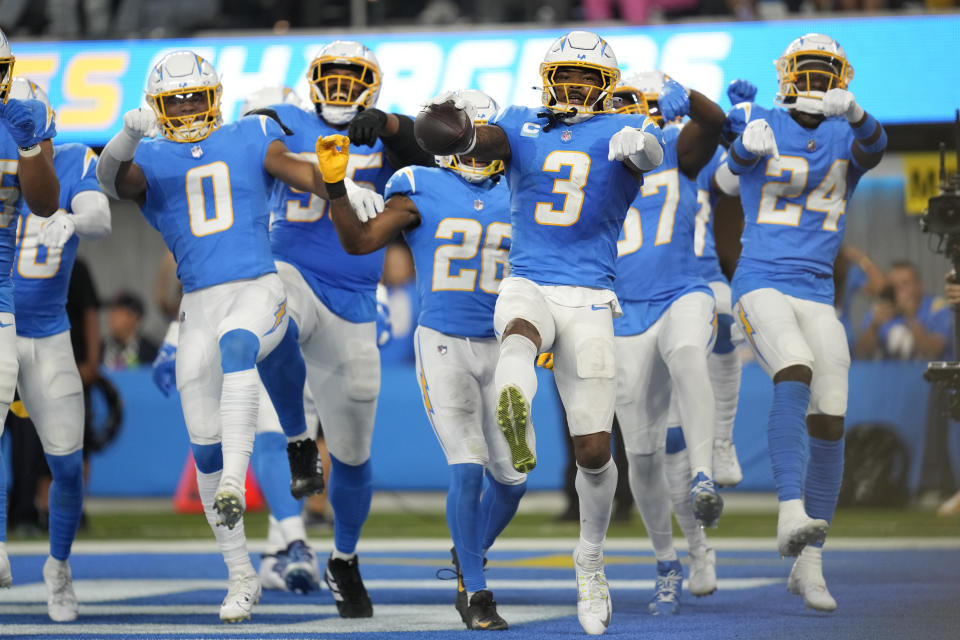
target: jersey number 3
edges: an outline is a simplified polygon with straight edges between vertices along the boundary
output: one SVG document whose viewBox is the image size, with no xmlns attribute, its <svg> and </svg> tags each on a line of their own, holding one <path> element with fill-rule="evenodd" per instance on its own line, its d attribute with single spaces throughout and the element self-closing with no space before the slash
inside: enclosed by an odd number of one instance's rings
<svg viewBox="0 0 960 640">
<path fill-rule="evenodd" d="M 535 219 L 539 224 L 555 226 L 570 226 L 576 223 L 579 218 L 584 199 L 584 191 L 588 178 L 591 160 L 588 154 L 577 151 L 560 150 L 549 153 L 544 160 L 543 171 L 547 173 L 561 173 L 566 166 L 570 169 L 568 177 L 554 179 L 552 193 L 563 196 L 563 203 L 561 209 L 557 210 L 552 202 L 538 202 L 535 207 Z"/>
</svg>

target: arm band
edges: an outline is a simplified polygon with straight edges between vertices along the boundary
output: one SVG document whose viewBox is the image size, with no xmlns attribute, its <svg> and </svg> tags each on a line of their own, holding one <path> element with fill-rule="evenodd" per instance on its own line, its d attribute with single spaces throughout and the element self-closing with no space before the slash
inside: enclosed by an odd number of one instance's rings
<svg viewBox="0 0 960 640">
<path fill-rule="evenodd" d="M 887 142 L 887 137 L 885 131 L 878 121 L 871 115 L 867 113 L 865 118 L 859 126 L 851 126 L 855 139 L 859 142 L 862 150 L 869 154 L 877 153 L 885 149 Z M 868 144 L 866 141 L 875 135 L 879 128 L 879 135 L 876 140 Z"/>
<path fill-rule="evenodd" d="M 341 181 L 333 183 L 324 183 L 327 191 L 328 199 L 330 201 L 347 196 L 347 190 L 344 181 Z"/>
<path fill-rule="evenodd" d="M 727 162 L 733 174 L 740 174 L 746 172 L 757 164 L 759 157 L 748 151 L 743 145 L 742 136 L 738 136 L 731 148 Z"/>
</svg>

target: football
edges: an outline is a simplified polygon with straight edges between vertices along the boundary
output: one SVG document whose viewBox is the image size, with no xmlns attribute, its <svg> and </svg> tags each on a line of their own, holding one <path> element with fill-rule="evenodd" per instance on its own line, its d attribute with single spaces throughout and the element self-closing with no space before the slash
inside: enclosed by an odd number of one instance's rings
<svg viewBox="0 0 960 640">
<path fill-rule="evenodd" d="M 474 130 L 474 125 L 464 110 L 454 107 L 453 102 L 449 101 L 443 103 L 430 105 L 421 110 L 415 121 L 414 128 L 414 135 L 419 145 L 427 152 L 440 156 L 453 155 L 463 151 L 472 137 Z"/>
</svg>

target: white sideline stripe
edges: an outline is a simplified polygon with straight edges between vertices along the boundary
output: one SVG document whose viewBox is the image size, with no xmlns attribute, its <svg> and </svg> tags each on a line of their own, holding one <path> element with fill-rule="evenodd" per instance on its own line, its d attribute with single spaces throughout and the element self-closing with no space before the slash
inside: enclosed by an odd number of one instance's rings
<svg viewBox="0 0 960 640">
<path fill-rule="evenodd" d="M 336 633 L 464 630 L 464 626 L 453 605 L 376 605 L 376 616 L 360 620 L 339 618 L 333 605 L 255 605 L 251 620 L 240 624 L 152 623 L 85 624 L 84 616 L 109 615 L 121 607 L 102 605 L 91 606 L 81 603 L 79 611 L 80 618 L 78 624 L 11 624 L 4 620 L 1 635 L 80 635 L 99 636 L 108 634 L 141 635 L 153 638 L 163 634 L 197 635 L 256 636 L 292 634 L 311 635 L 322 633 Z M 498 605 L 498 609 L 513 625 L 575 615 L 576 606 L 530 606 Z M 208 615 L 212 623 L 218 621 L 218 606 L 171 606 L 165 608 L 147 605 L 130 607 L 132 614 Z M 285 613 L 318 616 L 313 619 L 286 624 L 273 621 L 268 624 L 256 624 L 257 616 L 272 613 Z M 23 613 L 45 613 L 46 605 L 35 605 Z"/>
<path fill-rule="evenodd" d="M 88 603 L 110 602 L 138 598 L 158 597 L 178 593 L 204 590 L 225 591 L 227 585 L 225 580 L 178 580 L 106 579 L 102 580 L 77 580 L 73 582 L 78 599 L 89 613 L 99 612 L 136 614 L 153 610 L 166 613 L 178 613 L 184 608 L 179 605 L 93 605 Z M 25 613 L 21 607 L 46 600 L 43 582 L 34 582 L 15 586 L 1 596 L 0 613 Z M 553 590 L 574 591 L 576 584 L 572 578 L 558 579 L 493 579 L 486 582 L 491 590 L 511 590 L 538 591 Z M 451 582 L 432 579 L 370 579 L 363 582 L 369 590 L 412 590 L 451 591 Z M 718 589 L 741 590 L 759 588 L 785 582 L 785 578 L 771 577 L 718 579 Z M 653 590 L 655 581 L 651 579 L 612 579 L 609 584 L 613 590 Z M 312 606 L 304 603 L 292 605 L 268 605 L 278 607 L 277 612 L 292 613 L 310 611 Z M 317 605 L 317 613 L 323 613 L 325 609 Z"/>
<path fill-rule="evenodd" d="M 78 541 L 73 544 L 73 554 L 114 554 L 131 553 L 154 554 L 197 553 L 218 553 L 215 540 L 155 541 L 115 540 Z M 860 551 L 960 549 L 960 537 L 922 537 L 858 538 L 838 537 L 828 539 L 826 550 Z M 399 540 L 374 538 L 359 541 L 358 552 L 428 551 L 447 553 L 452 544 L 451 540 L 442 538 Z M 505 538 L 497 541 L 493 551 L 546 551 L 571 552 L 576 543 L 575 539 Z M 710 540 L 711 547 L 719 550 L 776 551 L 776 539 L 772 536 L 767 538 L 716 538 Z M 604 547 L 606 551 L 653 551 L 648 538 L 616 538 L 606 540 Z M 49 550 L 49 543 L 42 541 L 16 541 L 7 543 L 8 554 L 46 554 Z M 248 547 L 252 553 L 260 553 L 266 549 L 266 539 L 248 540 Z M 314 542 L 314 550 L 321 555 L 329 553 L 332 549 L 330 541 Z M 679 549 L 686 549 L 686 543 L 679 538 L 674 545 Z"/>
</svg>

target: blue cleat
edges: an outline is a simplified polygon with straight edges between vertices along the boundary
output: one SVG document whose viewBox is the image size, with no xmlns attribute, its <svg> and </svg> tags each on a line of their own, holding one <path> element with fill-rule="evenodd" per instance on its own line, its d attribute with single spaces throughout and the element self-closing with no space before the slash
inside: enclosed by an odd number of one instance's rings
<svg viewBox="0 0 960 640">
<path fill-rule="evenodd" d="M 723 509 L 723 501 L 717 491 L 712 479 L 702 472 L 698 472 L 697 476 L 692 480 L 690 494 L 691 504 L 695 517 L 703 527 L 715 527 Z"/>
<path fill-rule="evenodd" d="M 295 540 L 289 544 L 285 551 L 286 561 L 280 573 L 288 590 L 305 594 L 320 589 L 319 580 L 319 572 L 315 555 L 308 545 L 303 540 Z"/>
<path fill-rule="evenodd" d="M 668 562 L 657 562 L 657 576 L 654 595 L 649 604 L 649 612 L 653 615 L 673 615 L 677 613 L 679 608 L 679 599 L 682 588 L 683 573 L 679 559 Z"/>
<path fill-rule="evenodd" d="M 275 554 L 262 554 L 259 574 L 262 590 L 273 590 L 286 591 L 287 589 L 283 576 L 283 571 L 288 563 L 287 555 L 285 550 L 281 550 Z"/>
</svg>

